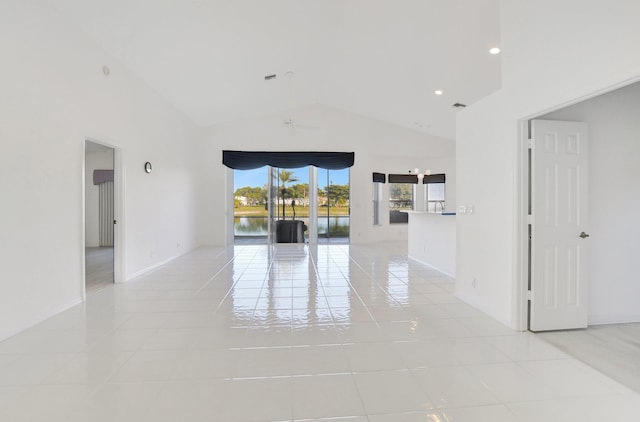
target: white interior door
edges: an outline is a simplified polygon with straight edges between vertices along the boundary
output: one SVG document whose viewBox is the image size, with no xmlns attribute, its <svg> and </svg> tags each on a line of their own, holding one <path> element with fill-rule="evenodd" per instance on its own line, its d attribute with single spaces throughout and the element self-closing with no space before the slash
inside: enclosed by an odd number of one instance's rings
<svg viewBox="0 0 640 422">
<path fill-rule="evenodd" d="M 588 304 L 587 281 L 588 245 L 588 182 L 587 177 L 588 151 L 587 127 L 585 123 L 537 120 L 533 120 L 531 128 L 532 136 L 531 190 L 531 263 L 530 330 L 537 331 L 583 328 L 587 326 Z"/>
</svg>

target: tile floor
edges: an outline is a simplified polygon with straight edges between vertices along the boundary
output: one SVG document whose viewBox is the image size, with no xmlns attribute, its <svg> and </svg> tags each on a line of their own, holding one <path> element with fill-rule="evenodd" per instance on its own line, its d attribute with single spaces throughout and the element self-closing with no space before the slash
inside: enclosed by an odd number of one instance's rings
<svg viewBox="0 0 640 422">
<path fill-rule="evenodd" d="M 538 336 L 574 357 L 603 373 L 640 394 L 640 323 L 626 323 L 591 326 L 586 329 L 556 332 L 538 333 Z"/>
<path fill-rule="evenodd" d="M 0 420 L 5 421 L 294 421 L 390 422 L 437 421 L 456 422 L 639 421 L 640 396 L 528 333 L 515 333 L 453 297 L 453 280 L 407 259 L 403 245 L 368 246 L 323 245 L 312 248 L 302 245 L 282 245 L 272 249 L 257 244 L 225 248 L 201 248 L 124 285 L 112 285 L 89 295 L 86 302 L 0 343 Z"/>
<path fill-rule="evenodd" d="M 113 284 L 114 278 L 114 247 L 87 247 L 85 250 L 85 262 L 86 292 L 89 293 L 98 290 Z"/>
</svg>

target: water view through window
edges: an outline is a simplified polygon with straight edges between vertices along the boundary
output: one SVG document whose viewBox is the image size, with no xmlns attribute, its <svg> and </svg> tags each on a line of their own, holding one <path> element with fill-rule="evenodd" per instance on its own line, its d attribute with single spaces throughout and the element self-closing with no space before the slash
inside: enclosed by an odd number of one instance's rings
<svg viewBox="0 0 640 422">
<path fill-rule="evenodd" d="M 234 234 L 236 238 L 266 238 L 268 234 L 268 212 L 267 208 L 268 192 L 268 167 L 252 170 L 234 170 Z M 317 226 L 319 239 L 349 239 L 349 169 L 337 170 L 317 169 L 318 176 L 317 197 Z M 277 219 L 294 219 L 301 220 L 310 227 L 309 216 L 309 168 L 305 167 L 297 169 L 278 169 L 278 184 Z"/>
</svg>

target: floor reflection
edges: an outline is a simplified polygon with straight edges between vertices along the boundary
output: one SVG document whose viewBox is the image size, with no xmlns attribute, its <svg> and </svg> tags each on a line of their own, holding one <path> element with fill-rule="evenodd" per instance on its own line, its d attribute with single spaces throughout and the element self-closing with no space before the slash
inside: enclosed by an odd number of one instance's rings
<svg viewBox="0 0 640 422">
<path fill-rule="evenodd" d="M 259 327 L 288 327 L 298 330 L 303 327 L 337 325 L 343 330 L 348 330 L 348 325 L 353 323 L 408 322 L 416 329 L 416 315 L 411 313 L 411 305 L 431 303 L 424 295 L 435 294 L 449 295 L 449 290 L 452 286 L 451 280 L 443 280 L 442 286 L 429 282 L 434 277 L 442 277 L 436 271 L 411 263 L 406 256 L 353 253 L 349 245 L 316 245 L 282 244 L 271 247 L 236 245 L 233 250 L 234 257 L 231 263 L 233 285 L 225 300 L 231 304 L 221 303 L 221 308 L 229 310 L 238 324 Z"/>
<path fill-rule="evenodd" d="M 552 420 L 575 421 L 638 421 L 640 397 L 531 334 L 514 332 L 453 296 L 453 280 L 406 257 L 406 244 L 380 245 L 285 245 L 272 248 L 257 245 L 199 248 L 129 282 L 109 286 L 87 296 L 87 301 L 0 343 L 0 421 L 39 420 L 77 422 L 101 420 L 172 421 L 339 421 L 362 422 L 433 421 L 481 421 L 504 422 Z"/>
</svg>

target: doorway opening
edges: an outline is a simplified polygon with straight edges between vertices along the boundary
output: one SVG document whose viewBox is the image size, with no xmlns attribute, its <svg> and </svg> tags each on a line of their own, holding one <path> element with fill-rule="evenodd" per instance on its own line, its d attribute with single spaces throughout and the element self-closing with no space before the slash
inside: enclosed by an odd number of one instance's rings
<svg viewBox="0 0 640 422">
<path fill-rule="evenodd" d="M 101 289 L 115 282 L 115 189 L 114 171 L 115 167 L 115 149 L 86 139 L 85 144 L 85 237 L 84 241 L 85 255 L 85 292 L 91 292 Z"/>
<path fill-rule="evenodd" d="M 554 110 L 539 115 L 534 118 L 558 124 L 562 121 L 583 122 L 588 126 L 588 153 L 587 198 L 586 213 L 582 213 L 581 219 L 588 217 L 587 226 L 572 232 L 574 240 L 590 250 L 586 269 L 582 270 L 589 276 L 587 296 L 583 303 L 587 307 L 586 326 L 608 324 L 640 322 L 640 306 L 633 298 L 640 294 L 640 286 L 635 282 L 637 270 L 635 253 L 637 236 L 640 232 L 640 225 L 636 217 L 640 210 L 640 187 L 637 183 L 637 170 L 639 163 L 640 147 L 637 141 L 640 128 L 636 115 L 640 110 L 640 82 L 635 82 Z M 522 273 L 524 282 L 520 284 L 525 292 L 529 290 L 526 279 L 536 280 L 535 274 L 527 275 L 536 265 L 536 256 L 527 253 L 536 247 L 527 245 L 528 238 L 534 243 L 539 236 L 535 231 L 535 210 L 531 211 L 529 206 L 535 199 L 535 187 L 530 186 L 535 175 L 528 174 L 529 169 L 542 175 L 526 146 L 528 141 L 522 142 L 522 184 L 521 207 L 525 221 L 522 226 L 521 236 L 523 240 Z M 522 296 L 523 321 L 529 318 L 528 305 L 545 297 L 544 292 L 536 292 L 533 285 L 532 300 Z M 530 120 L 525 120 L 522 127 L 523 140 L 530 131 L 532 124 Z M 526 221 L 529 214 L 534 214 L 534 226 Z M 560 326 L 556 329 L 569 329 L 571 326 Z"/>
</svg>

